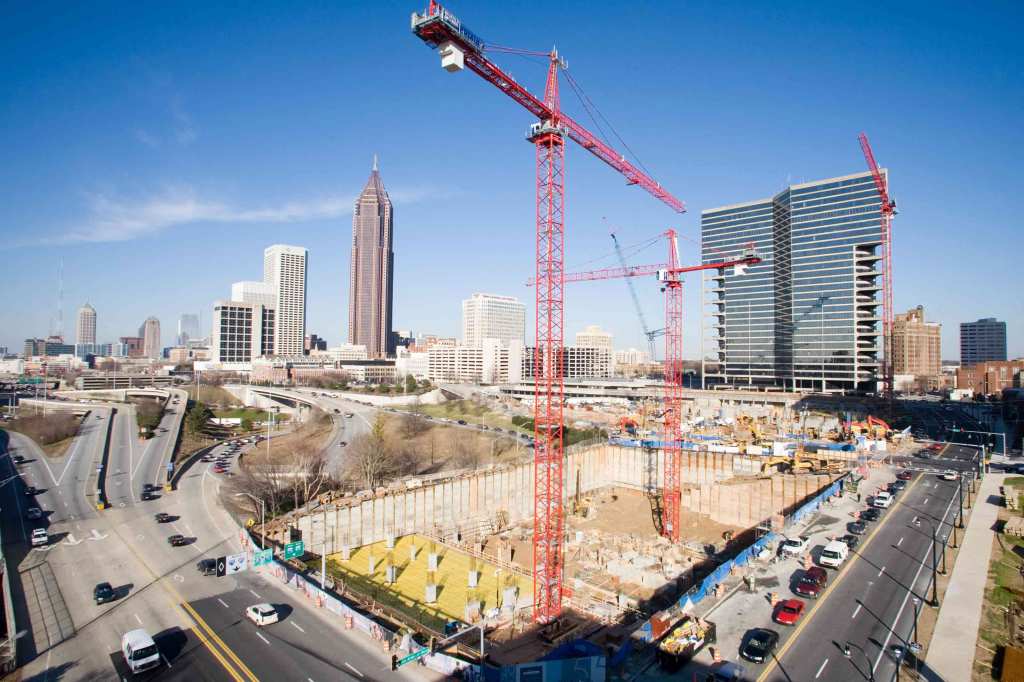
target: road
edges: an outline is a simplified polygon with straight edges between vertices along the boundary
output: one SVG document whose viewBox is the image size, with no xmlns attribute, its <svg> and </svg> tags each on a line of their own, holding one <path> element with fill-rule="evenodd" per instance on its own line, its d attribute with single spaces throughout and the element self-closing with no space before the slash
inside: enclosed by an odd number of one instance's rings
<svg viewBox="0 0 1024 682">
<path fill-rule="evenodd" d="M 89 508 L 80 490 L 66 515 L 50 515 L 51 545 L 31 551 L 22 540 L 19 504 L 24 505 L 24 489 L 16 482 L 1 489 L 6 557 L 18 567 L 11 577 L 19 627 L 28 631 L 18 642 L 23 677 L 41 675 L 40 679 L 117 679 L 126 673 L 120 652 L 120 634 L 142 626 L 154 635 L 166 664 L 145 678 L 157 680 L 299 680 L 378 679 L 390 674 L 389 660 L 362 635 L 344 631 L 339 620 L 293 596 L 275 580 L 250 571 L 220 578 L 200 575 L 194 568 L 197 559 L 223 556 L 240 551 L 239 529 L 218 502 L 222 480 L 205 463 L 188 470 L 175 490 L 146 503 L 137 498 L 148 472 L 160 472 L 160 449 L 133 447 L 131 422 L 120 423 L 115 419 L 109 468 L 123 479 L 115 505 L 101 513 Z M 259 631 L 241 618 L 246 606 L 263 601 L 282 606 L 283 622 Z M 96 606 L 91 597 L 94 584 L 110 581 L 120 597 L 112 603 Z M 73 447 L 85 452 L 104 420 L 87 420 Z M 66 477 L 55 471 L 61 493 L 79 468 L 69 450 Z M 47 465 L 32 460 L 21 465 L 31 478 L 49 476 Z M 184 547 L 171 547 L 165 539 L 176 532 L 194 540 Z M 29 460 L 36 458 L 32 444 L 16 439 L 15 448 Z M 13 474 L 13 463 L 5 456 L 0 461 L 6 475 Z M 156 511 L 172 515 L 171 523 L 156 523 Z M 414 669 L 399 673 L 401 679 L 422 679 Z M 40 494 L 40 504 L 48 508 L 53 489 Z"/>
<path fill-rule="evenodd" d="M 761 672 L 758 681 L 891 679 L 896 673 L 892 647 L 897 644 L 906 647 L 913 639 L 915 599 L 922 605 L 930 600 L 932 538 L 930 524 L 935 524 L 940 542 L 947 537 L 956 514 L 958 482 L 942 481 L 937 474 L 920 472 L 887 512 L 875 533 L 855 550 L 855 557 L 805 618 L 779 648 L 775 662 Z M 944 468 L 972 471 L 974 450 L 949 446 L 941 459 Z M 848 643 L 851 657 L 843 655 Z"/>
</svg>

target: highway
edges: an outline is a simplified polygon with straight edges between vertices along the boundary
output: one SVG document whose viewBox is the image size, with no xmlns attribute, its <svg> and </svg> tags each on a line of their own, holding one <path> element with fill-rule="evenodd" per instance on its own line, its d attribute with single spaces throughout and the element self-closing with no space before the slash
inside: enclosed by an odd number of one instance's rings
<svg viewBox="0 0 1024 682">
<path fill-rule="evenodd" d="M 140 485 L 161 474 L 161 447 L 141 447 L 134 441 L 131 410 L 124 410 L 123 423 L 114 418 L 109 467 L 112 476 L 121 479 L 109 509 L 97 513 L 74 487 L 78 473 L 88 474 L 91 464 L 86 456 L 108 420 L 88 417 L 66 458 L 30 461 L 20 466 L 37 487 L 52 470 L 59 485 L 39 495 L 39 504 L 48 509 L 55 490 L 61 513 L 50 514 L 51 544 L 44 548 L 31 549 L 23 542 L 19 504 L 24 507 L 24 489 L 17 481 L 0 490 L 0 506 L 3 510 L 5 554 L 19 569 L 11 578 L 19 628 L 28 631 L 19 641 L 19 660 L 25 678 L 40 674 L 40 679 L 127 679 L 120 651 L 120 634 L 142 626 L 154 635 L 166 664 L 143 678 L 158 680 L 297 680 L 380 679 L 391 675 L 388 658 L 361 634 L 345 632 L 338 619 L 293 596 L 275 580 L 249 571 L 226 577 L 203 576 L 194 569 L 197 559 L 223 556 L 240 551 L 239 529 L 218 501 L 222 479 L 204 462 L 184 474 L 176 490 L 147 503 L 139 500 Z M 281 606 L 282 622 L 259 630 L 243 619 L 244 607 L 263 601 Z M 111 582 L 119 596 L 115 602 L 98 606 L 92 602 L 92 587 L 99 582 Z M 14 434 L 13 447 L 29 461 L 42 457 L 31 443 Z M 165 539 L 176 532 L 192 539 L 185 547 L 171 547 Z M 398 673 L 399 679 L 423 679 L 415 668 Z M 5 477 L 15 472 L 10 458 L 0 460 Z M 169 513 L 173 521 L 161 524 L 154 519 L 155 512 Z M 70 497 L 67 511 L 63 513 L 63 497 Z"/>
<path fill-rule="evenodd" d="M 908 487 L 885 514 L 876 531 L 854 551 L 855 556 L 818 601 L 815 608 L 793 631 L 776 653 L 775 661 L 763 670 L 757 681 L 828 680 L 889 680 L 895 676 L 894 644 L 906 648 L 913 639 L 915 598 L 923 609 L 930 599 L 932 537 L 931 524 L 935 525 L 940 542 L 949 535 L 957 510 L 958 482 L 941 480 L 935 472 L 918 472 Z M 943 468 L 972 471 L 974 450 L 950 445 L 941 457 Z M 851 656 L 843 655 L 848 645 Z"/>
</svg>

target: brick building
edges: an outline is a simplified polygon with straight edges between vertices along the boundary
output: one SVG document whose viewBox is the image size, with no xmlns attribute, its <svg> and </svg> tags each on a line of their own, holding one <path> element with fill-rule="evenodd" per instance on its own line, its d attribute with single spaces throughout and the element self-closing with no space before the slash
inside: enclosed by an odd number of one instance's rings
<svg viewBox="0 0 1024 682">
<path fill-rule="evenodd" d="M 959 368 L 956 372 L 956 389 L 972 389 L 975 395 L 991 395 L 1001 393 L 1003 389 L 1024 387 L 1024 358 L 1010 361 L 993 361 L 978 363 Z"/>
</svg>

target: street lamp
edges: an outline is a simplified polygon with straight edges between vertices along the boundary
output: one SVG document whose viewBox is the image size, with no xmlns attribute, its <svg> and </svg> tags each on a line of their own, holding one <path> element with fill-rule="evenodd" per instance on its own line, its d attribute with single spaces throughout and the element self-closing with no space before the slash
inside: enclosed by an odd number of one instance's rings
<svg viewBox="0 0 1024 682">
<path fill-rule="evenodd" d="M 875 682 L 874 672 L 872 667 L 870 658 L 862 647 L 847 640 L 843 647 L 842 654 L 848 659 L 850 659 L 852 665 L 852 648 L 856 648 L 864 657 L 867 664 L 867 668 L 870 682 Z"/>
<path fill-rule="evenodd" d="M 938 543 L 936 525 L 930 521 L 925 521 L 931 529 L 932 543 L 932 593 L 931 606 L 938 608 L 939 603 L 937 592 L 938 559 L 936 554 Z M 943 543 L 943 567 L 942 574 L 945 574 L 945 543 Z M 918 523 L 923 520 L 918 517 Z"/>
<path fill-rule="evenodd" d="M 241 492 L 234 495 L 237 497 L 242 496 L 246 496 L 250 498 L 255 502 L 259 504 L 261 519 L 261 550 L 265 549 L 265 502 L 260 498 L 258 498 L 251 494 L 246 492 Z"/>
</svg>

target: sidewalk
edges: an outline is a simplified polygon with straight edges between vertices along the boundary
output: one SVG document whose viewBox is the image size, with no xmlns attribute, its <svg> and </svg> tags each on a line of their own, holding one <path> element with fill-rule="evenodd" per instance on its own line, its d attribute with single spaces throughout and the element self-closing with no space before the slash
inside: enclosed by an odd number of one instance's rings
<svg viewBox="0 0 1024 682">
<path fill-rule="evenodd" d="M 999 505 L 999 488 L 1006 475 L 988 473 L 981 483 L 974 508 L 970 516 L 954 569 L 943 600 L 928 651 L 926 663 L 939 678 L 945 680 L 971 680 L 978 631 L 994 533 L 993 527 L 996 521 Z"/>
</svg>

